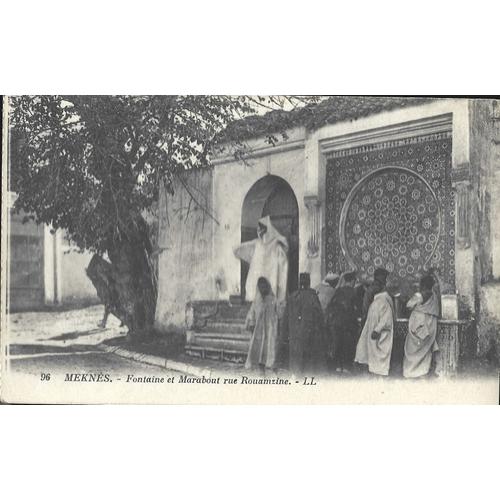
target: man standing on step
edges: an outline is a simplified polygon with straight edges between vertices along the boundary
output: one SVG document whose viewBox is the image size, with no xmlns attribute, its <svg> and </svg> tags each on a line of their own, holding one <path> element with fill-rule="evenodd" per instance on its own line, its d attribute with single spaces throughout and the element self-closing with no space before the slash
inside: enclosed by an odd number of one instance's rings
<svg viewBox="0 0 500 500">
<path fill-rule="evenodd" d="M 270 285 L 275 295 L 280 312 L 284 309 L 287 292 L 288 264 L 288 243 L 286 237 L 280 234 L 276 228 L 272 225 L 270 217 L 268 216 L 259 219 L 257 231 L 258 236 L 256 239 L 243 243 L 234 249 L 234 255 L 238 258 L 247 262 L 250 266 L 246 282 L 245 291 L 245 297 L 247 301 L 253 301 L 255 297 L 257 288 L 257 282 L 260 277 L 266 278 Z"/>
<path fill-rule="evenodd" d="M 267 279 L 261 276 L 257 282 L 257 289 L 254 300 L 246 319 L 246 329 L 252 333 L 245 368 L 249 369 L 254 368 L 258 368 L 263 376 L 266 369 L 275 370 L 278 346 L 278 319 L 276 298 Z"/>
</svg>

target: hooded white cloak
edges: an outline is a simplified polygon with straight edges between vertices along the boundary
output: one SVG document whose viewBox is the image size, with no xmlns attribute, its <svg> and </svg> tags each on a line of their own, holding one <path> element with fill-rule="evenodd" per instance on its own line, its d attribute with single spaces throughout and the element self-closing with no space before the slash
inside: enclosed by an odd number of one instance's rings
<svg viewBox="0 0 500 500">
<path fill-rule="evenodd" d="M 412 309 L 408 326 L 408 332 L 405 342 L 403 368 L 403 375 L 407 378 L 414 378 L 424 376 L 428 374 L 431 368 L 433 352 L 439 350 L 436 340 L 438 319 L 439 317 L 439 301 L 434 291 L 430 297 L 424 304 L 421 293 L 415 294 L 413 298 L 408 302 L 407 307 Z"/>
<path fill-rule="evenodd" d="M 257 288 L 257 284 L 258 278 L 262 276 L 268 280 L 275 295 L 280 310 L 283 309 L 286 299 L 287 292 L 288 260 L 287 256 L 288 250 L 288 243 L 286 237 L 280 234 L 271 222 L 270 215 L 260 219 L 259 223 L 266 226 L 267 230 L 264 234 L 253 240 L 243 243 L 234 249 L 234 255 L 238 258 L 247 262 L 250 266 L 245 288 L 247 301 L 254 301 Z"/>
</svg>

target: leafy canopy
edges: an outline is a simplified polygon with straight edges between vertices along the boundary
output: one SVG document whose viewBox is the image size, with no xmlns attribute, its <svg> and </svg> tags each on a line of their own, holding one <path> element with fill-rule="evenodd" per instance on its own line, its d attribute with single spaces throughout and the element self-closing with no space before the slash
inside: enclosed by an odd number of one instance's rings
<svg viewBox="0 0 500 500">
<path fill-rule="evenodd" d="M 229 136 L 225 132 L 229 124 L 255 113 L 257 108 L 279 109 L 296 107 L 314 99 L 297 96 L 68 96 L 22 96 L 10 98 L 12 128 L 10 189 L 17 193 L 16 209 L 34 214 L 37 222 L 51 225 L 55 229 L 63 228 L 79 247 L 100 254 L 108 250 L 111 243 L 132 236 L 141 214 L 157 200 L 159 189 L 162 184 L 171 191 L 174 178 L 182 178 L 183 171 L 210 166 L 210 155 L 229 141 L 236 145 L 235 151 L 241 150 L 242 143 L 234 133 Z M 277 139 L 269 135 L 269 143 Z"/>
</svg>

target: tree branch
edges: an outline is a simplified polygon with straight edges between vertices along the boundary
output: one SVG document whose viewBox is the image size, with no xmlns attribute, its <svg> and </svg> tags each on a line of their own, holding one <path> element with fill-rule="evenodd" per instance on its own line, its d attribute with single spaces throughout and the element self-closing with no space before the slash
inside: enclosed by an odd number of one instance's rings
<svg viewBox="0 0 500 500">
<path fill-rule="evenodd" d="M 196 198 L 192 193 L 186 182 L 182 179 L 182 175 L 176 174 L 176 176 L 179 180 L 196 205 L 206 214 L 218 225 L 220 225 L 219 221 L 209 212 L 207 208 L 200 204 Z"/>
</svg>

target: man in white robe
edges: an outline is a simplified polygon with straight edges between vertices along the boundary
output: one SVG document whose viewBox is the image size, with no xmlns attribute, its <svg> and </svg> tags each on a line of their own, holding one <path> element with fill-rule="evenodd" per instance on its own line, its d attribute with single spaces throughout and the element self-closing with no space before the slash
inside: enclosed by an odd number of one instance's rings
<svg viewBox="0 0 500 500">
<path fill-rule="evenodd" d="M 416 293 L 410 300 L 407 305 L 408 309 L 412 309 L 408 325 L 408 332 L 405 342 L 403 366 L 403 376 L 406 378 L 416 378 L 425 376 L 429 374 L 431 368 L 433 353 L 439 350 L 436 341 L 437 329 L 437 324 L 440 313 L 439 300 L 437 294 L 434 290 L 435 285 L 435 281 L 432 276 L 424 276 L 420 281 L 420 292 Z"/>
<path fill-rule="evenodd" d="M 377 375 L 386 376 L 389 374 L 391 354 L 392 353 L 394 329 L 394 320 L 393 299 L 385 289 L 375 295 L 373 301 L 368 310 L 367 318 L 357 345 L 355 359 L 356 362 L 367 366 L 370 373 Z"/>
<path fill-rule="evenodd" d="M 250 264 L 250 268 L 247 277 L 245 289 L 246 292 L 245 297 L 247 301 L 254 301 L 257 288 L 257 281 L 261 276 L 267 279 L 275 295 L 279 311 L 283 312 L 286 304 L 288 269 L 288 243 L 286 237 L 280 234 L 272 224 L 269 215 L 260 219 L 258 225 L 258 237 L 251 241 L 243 243 L 234 250 L 234 255 L 238 258 L 245 261 Z"/>
<path fill-rule="evenodd" d="M 254 300 L 247 316 L 245 324 L 247 330 L 252 332 L 245 368 L 249 369 L 258 367 L 261 371 L 267 368 L 272 370 L 276 368 L 277 355 L 278 349 L 278 317 L 276 300 L 269 283 L 265 278 L 261 277 L 258 280 L 257 289 Z"/>
</svg>

